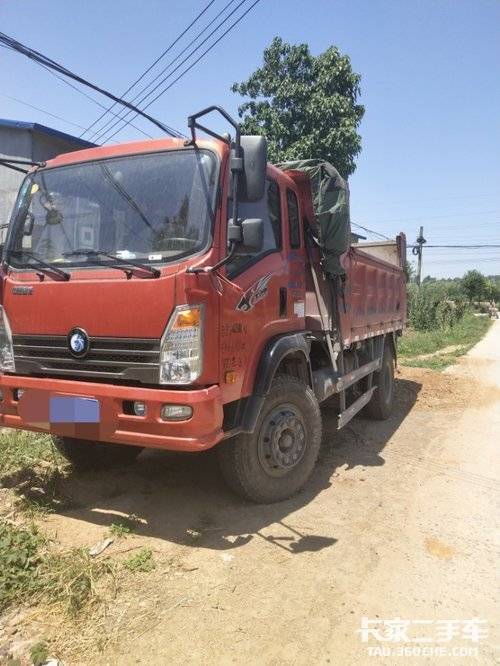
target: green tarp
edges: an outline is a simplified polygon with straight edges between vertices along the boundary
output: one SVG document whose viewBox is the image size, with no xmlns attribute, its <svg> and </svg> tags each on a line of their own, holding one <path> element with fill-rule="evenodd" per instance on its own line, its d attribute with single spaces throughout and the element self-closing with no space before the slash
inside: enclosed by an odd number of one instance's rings
<svg viewBox="0 0 500 666">
<path fill-rule="evenodd" d="M 344 271 L 340 263 L 340 256 L 349 249 L 351 240 L 348 184 L 330 163 L 319 159 L 310 159 L 286 162 L 276 165 L 283 170 L 299 170 L 307 174 L 311 180 L 313 199 L 313 204 L 319 229 L 319 239 L 324 255 L 323 269 L 327 275 L 343 275 Z"/>
</svg>

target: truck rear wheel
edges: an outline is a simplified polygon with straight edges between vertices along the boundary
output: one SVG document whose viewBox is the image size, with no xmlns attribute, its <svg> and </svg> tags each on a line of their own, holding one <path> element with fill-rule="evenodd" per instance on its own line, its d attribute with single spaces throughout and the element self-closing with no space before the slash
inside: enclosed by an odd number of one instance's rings
<svg viewBox="0 0 500 666">
<path fill-rule="evenodd" d="M 64 457 L 78 470 L 100 469 L 131 464 L 143 449 L 142 447 L 106 443 L 67 437 L 59 437 L 53 436 L 52 438 L 55 446 Z"/>
<path fill-rule="evenodd" d="M 371 399 L 366 408 L 366 412 L 369 417 L 379 420 L 385 420 L 391 415 L 393 406 L 394 382 L 394 357 L 392 347 L 386 344 L 384 350 L 382 361 L 382 365 L 379 371 L 374 373 L 373 382 L 377 387 Z"/>
<path fill-rule="evenodd" d="M 241 434 L 218 446 L 219 463 L 225 480 L 234 491 L 245 498 L 258 503 L 272 503 L 286 499 L 300 490 L 310 478 L 319 453 L 322 429 L 319 405 L 311 388 L 292 376 L 279 375 L 274 381 L 264 403 L 254 432 L 250 434 Z"/>
</svg>

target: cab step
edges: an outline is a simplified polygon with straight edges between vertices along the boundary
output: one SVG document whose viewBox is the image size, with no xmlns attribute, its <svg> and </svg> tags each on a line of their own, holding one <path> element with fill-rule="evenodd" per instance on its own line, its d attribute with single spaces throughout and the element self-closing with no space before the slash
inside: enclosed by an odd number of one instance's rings
<svg viewBox="0 0 500 666">
<path fill-rule="evenodd" d="M 373 393 L 377 387 L 373 386 L 369 390 L 364 393 L 353 403 L 346 409 L 338 415 L 337 420 L 337 426 L 336 426 L 338 430 L 345 426 L 367 403 L 372 399 Z"/>
</svg>

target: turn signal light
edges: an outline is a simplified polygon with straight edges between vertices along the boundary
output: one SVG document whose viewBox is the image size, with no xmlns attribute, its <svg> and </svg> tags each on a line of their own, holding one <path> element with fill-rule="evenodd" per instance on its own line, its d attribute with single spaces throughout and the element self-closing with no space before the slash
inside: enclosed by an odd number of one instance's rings
<svg viewBox="0 0 500 666">
<path fill-rule="evenodd" d="M 177 314 L 175 321 L 173 325 L 173 330 L 191 327 L 196 327 L 200 325 L 200 307 L 195 307 L 190 309 L 180 310 Z"/>
</svg>

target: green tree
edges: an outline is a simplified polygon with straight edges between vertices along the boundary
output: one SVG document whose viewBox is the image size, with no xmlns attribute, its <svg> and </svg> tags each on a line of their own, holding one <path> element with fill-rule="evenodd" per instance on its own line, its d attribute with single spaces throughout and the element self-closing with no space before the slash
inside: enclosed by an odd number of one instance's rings
<svg viewBox="0 0 500 666">
<path fill-rule="evenodd" d="M 320 158 L 332 162 L 342 175 L 346 178 L 355 171 L 355 159 L 361 150 L 361 138 L 357 131 L 364 113 L 364 107 L 357 103 L 360 92 L 360 76 L 353 71 L 349 57 L 341 54 L 337 47 L 332 46 L 318 56 L 311 55 L 308 44 L 291 45 L 276 36 L 270 46 L 264 50 L 262 67 L 256 70 L 246 81 L 233 84 L 232 91 L 250 99 L 239 107 L 243 133 L 265 135 L 268 140 L 269 159 L 273 162 L 298 159 Z"/>
<path fill-rule="evenodd" d="M 488 300 L 497 303 L 500 299 L 500 285 L 496 283 L 490 279 L 486 281 L 486 285 L 485 296 Z"/>
<path fill-rule="evenodd" d="M 462 277 L 461 286 L 462 290 L 471 304 L 474 301 L 478 302 L 486 295 L 487 289 L 487 280 L 478 270 L 470 270 Z"/>
<path fill-rule="evenodd" d="M 407 283 L 414 282 L 416 277 L 416 273 L 415 264 L 408 261 L 406 261 L 404 266 L 403 268 L 405 276 L 405 278 Z"/>
</svg>

